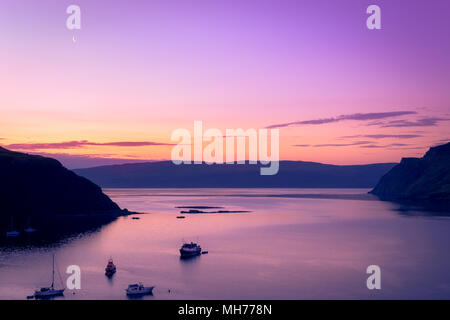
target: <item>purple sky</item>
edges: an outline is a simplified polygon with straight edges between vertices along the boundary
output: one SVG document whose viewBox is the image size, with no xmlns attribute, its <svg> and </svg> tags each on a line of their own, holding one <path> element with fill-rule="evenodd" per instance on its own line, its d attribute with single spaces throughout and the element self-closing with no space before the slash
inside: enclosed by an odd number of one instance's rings
<svg viewBox="0 0 450 320">
<path fill-rule="evenodd" d="M 101 161 L 102 157 L 124 159 L 168 159 L 170 155 L 170 133 L 178 127 L 191 128 L 194 120 L 203 120 L 206 127 L 229 128 L 281 127 L 281 158 L 338 163 L 361 163 L 399 160 L 401 156 L 417 156 L 438 141 L 449 139 L 450 97 L 450 1 L 379 0 L 243 1 L 194 0 L 128 1 L 35 1 L 2 0 L 0 4 L 0 60 L 5 70 L 0 77 L 0 136 L 2 145 L 31 152 L 92 157 Z M 81 6 L 82 29 L 73 31 L 65 27 L 66 9 L 71 3 Z M 382 30 L 367 30 L 365 9 L 371 4 L 380 5 L 382 14 Z M 42 146 L 63 144 L 74 141 L 90 141 L 70 148 L 43 149 Z M 364 146 L 365 138 L 343 142 L 341 138 L 358 135 L 372 136 Z M 373 114 L 397 113 L 402 115 L 377 118 Z M 406 141 L 399 135 L 416 135 Z M 347 152 L 335 152 L 345 146 Z M 384 135 L 382 142 L 375 135 Z"/>
</svg>

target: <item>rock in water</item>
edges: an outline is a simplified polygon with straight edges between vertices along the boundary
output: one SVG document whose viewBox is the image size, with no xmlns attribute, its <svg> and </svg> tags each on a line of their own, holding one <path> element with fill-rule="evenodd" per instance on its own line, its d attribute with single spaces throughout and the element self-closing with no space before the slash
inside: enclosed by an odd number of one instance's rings
<svg viewBox="0 0 450 320">
<path fill-rule="evenodd" d="M 123 213 L 119 206 L 103 193 L 100 187 L 64 167 L 56 160 L 40 156 L 14 152 L 0 147 L 0 220 L 3 224 L 9 221 L 10 216 L 14 216 L 18 228 L 26 217 L 31 217 L 33 223 L 42 223 L 45 217 L 56 216 L 68 216 L 83 215 L 87 216 L 100 215 L 114 217 Z"/>
<path fill-rule="evenodd" d="M 392 168 L 389 172 L 382 177 L 377 185 L 370 193 L 374 194 L 385 200 L 398 200 L 402 199 L 415 200 L 450 200 L 450 143 L 430 148 L 423 158 L 403 158 L 401 163 Z"/>
</svg>

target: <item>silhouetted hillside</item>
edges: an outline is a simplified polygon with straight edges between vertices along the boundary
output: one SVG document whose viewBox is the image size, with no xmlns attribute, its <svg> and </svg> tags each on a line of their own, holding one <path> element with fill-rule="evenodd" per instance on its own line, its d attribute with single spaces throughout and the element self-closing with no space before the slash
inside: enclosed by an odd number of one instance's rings
<svg viewBox="0 0 450 320">
<path fill-rule="evenodd" d="M 389 200 L 402 199 L 435 199 L 450 200 L 450 143 L 439 146 L 430 148 L 423 158 L 403 158 L 401 162 L 381 178 L 380 182 L 376 186 L 371 192 L 383 199 Z"/>
<path fill-rule="evenodd" d="M 204 164 L 198 165 L 175 165 L 170 161 L 106 166 L 74 170 L 78 174 L 87 178 L 103 187 L 120 187 L 125 188 L 130 187 L 141 188 L 145 187 L 180 188 L 232 187 L 241 188 L 251 188 L 255 187 L 262 188 L 270 187 L 293 188 L 369 188 L 374 186 L 381 176 L 391 169 L 395 164 L 390 163 L 363 165 L 340 166 L 323 164 L 311 162 L 291 161 L 281 161 L 278 174 L 271 176 L 260 176 L 260 165 L 208 165 Z"/>
<path fill-rule="evenodd" d="M 0 147 L 0 223 L 4 226 L 9 223 L 10 217 L 14 217 L 16 229 L 22 227 L 27 219 L 31 219 L 33 223 L 43 225 L 54 222 L 53 217 L 76 215 L 115 217 L 123 212 L 118 205 L 106 196 L 98 186 L 86 179 L 65 168 L 56 160 L 49 158 L 10 151 Z"/>
</svg>

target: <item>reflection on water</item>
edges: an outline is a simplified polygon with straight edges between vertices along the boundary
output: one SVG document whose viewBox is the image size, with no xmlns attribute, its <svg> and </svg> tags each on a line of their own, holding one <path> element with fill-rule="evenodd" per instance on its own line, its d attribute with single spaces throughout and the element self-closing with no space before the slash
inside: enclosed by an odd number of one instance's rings
<svg viewBox="0 0 450 320">
<path fill-rule="evenodd" d="M 365 193 L 369 190 L 347 189 L 109 189 L 105 192 L 123 207 L 144 213 L 138 221 L 128 217 L 122 217 L 98 229 L 53 242 L 39 243 L 39 232 L 28 239 L 8 239 L 0 249 L 0 299 L 24 299 L 37 288 L 50 285 L 51 280 L 52 254 L 56 253 L 58 270 L 64 281 L 68 275 L 64 272 L 69 265 L 79 265 L 82 271 L 81 290 L 66 290 L 63 299 L 126 299 L 125 290 L 129 284 L 141 282 L 146 286 L 155 286 L 152 296 L 145 296 L 141 299 L 285 299 L 328 298 L 348 299 L 357 298 L 450 298 L 450 258 L 447 253 L 450 240 L 450 219 L 444 215 L 438 217 L 419 208 L 411 209 L 408 215 L 397 214 L 402 205 L 379 201 Z M 185 219 L 177 219 L 180 209 L 176 206 L 218 206 L 235 211 L 251 211 L 246 213 L 185 214 Z M 366 287 L 366 267 L 373 264 L 380 265 L 382 272 L 382 290 L 370 292 Z M 180 260 L 179 249 L 183 241 L 198 243 L 210 253 L 187 260 Z M 118 268 L 112 278 L 105 277 L 104 269 L 110 256 Z"/>
<path fill-rule="evenodd" d="M 198 262 L 199 258 L 200 260 L 200 255 L 195 256 L 185 257 L 180 257 L 180 262 L 183 264 L 192 264 Z"/>
</svg>

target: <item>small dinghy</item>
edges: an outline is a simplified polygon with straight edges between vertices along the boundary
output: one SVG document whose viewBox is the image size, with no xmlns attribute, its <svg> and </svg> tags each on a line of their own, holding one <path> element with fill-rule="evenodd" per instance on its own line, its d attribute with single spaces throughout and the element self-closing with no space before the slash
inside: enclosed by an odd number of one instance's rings
<svg viewBox="0 0 450 320">
<path fill-rule="evenodd" d="M 18 237 L 20 234 L 20 232 L 13 230 L 11 231 L 7 231 L 6 233 L 6 237 Z"/>
<path fill-rule="evenodd" d="M 141 283 L 137 283 L 139 284 L 130 284 L 126 290 L 127 297 L 128 296 L 136 296 L 151 295 L 153 290 L 154 286 L 146 287 Z"/>
</svg>

